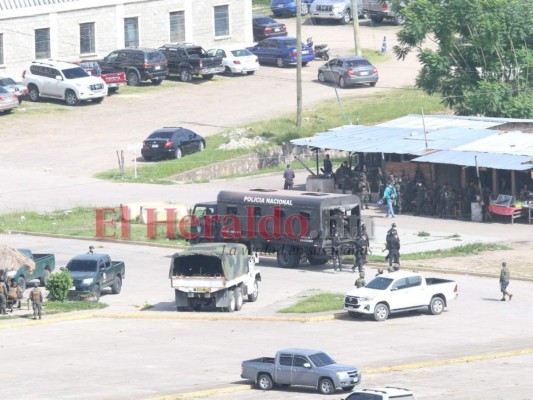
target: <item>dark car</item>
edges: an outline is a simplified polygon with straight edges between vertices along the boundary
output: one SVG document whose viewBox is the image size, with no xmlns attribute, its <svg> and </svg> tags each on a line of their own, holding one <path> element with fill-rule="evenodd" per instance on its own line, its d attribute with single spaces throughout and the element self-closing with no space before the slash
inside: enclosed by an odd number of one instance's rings
<svg viewBox="0 0 533 400">
<path fill-rule="evenodd" d="M 246 48 L 258 57 L 260 63 L 274 64 L 281 68 L 291 64 L 297 64 L 297 39 L 292 37 L 277 37 L 265 39 L 254 46 Z M 314 53 L 312 47 L 302 43 L 302 65 L 305 66 L 314 59 Z"/>
<path fill-rule="evenodd" d="M 340 57 L 332 59 L 318 69 L 318 80 L 321 82 L 334 82 L 343 88 L 359 84 L 368 84 L 373 87 L 378 82 L 379 76 L 377 68 L 370 63 L 365 57 L 351 56 L 349 57 Z"/>
<path fill-rule="evenodd" d="M 253 29 L 253 33 L 254 41 L 260 41 L 266 38 L 273 37 L 287 36 L 287 32 L 286 25 L 282 23 L 276 21 L 270 17 L 263 15 L 255 14 L 252 19 Z"/>
<path fill-rule="evenodd" d="M 164 54 L 159 51 L 154 49 L 136 48 L 125 48 L 127 49 L 116 50 L 112 52 L 102 60 L 100 60 L 100 65 L 103 73 L 114 72 L 121 70 L 125 72 L 128 85 L 133 86 L 139 86 L 142 81 L 151 80 L 153 84 L 158 85 L 163 81 L 168 74 L 168 63 Z"/>
<path fill-rule="evenodd" d="M 297 2 L 294 0 L 271 0 L 270 8 L 272 12 L 276 17 L 283 16 L 295 16 L 297 12 Z M 314 0 L 301 0 L 301 15 L 305 15 L 308 14 L 310 5 Z"/>
<path fill-rule="evenodd" d="M 205 150 L 205 141 L 203 137 L 187 129 L 180 127 L 165 127 L 155 131 L 151 134 L 143 142 L 141 153 L 144 159 L 148 161 L 155 159 L 171 158 L 180 159 L 185 154 Z"/>
</svg>

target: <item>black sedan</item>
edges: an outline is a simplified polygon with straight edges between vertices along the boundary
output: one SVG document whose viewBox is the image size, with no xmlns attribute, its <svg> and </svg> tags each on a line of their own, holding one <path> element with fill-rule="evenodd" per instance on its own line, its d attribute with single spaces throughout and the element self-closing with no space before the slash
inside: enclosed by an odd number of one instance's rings
<svg viewBox="0 0 533 400">
<path fill-rule="evenodd" d="M 254 14 L 252 19 L 253 25 L 253 33 L 254 41 L 258 42 L 266 38 L 283 36 L 287 36 L 287 31 L 285 23 L 280 23 L 276 21 L 270 17 L 264 15 Z"/>
<path fill-rule="evenodd" d="M 143 158 L 147 161 L 154 159 L 172 158 L 179 159 L 185 154 L 201 151 L 205 150 L 205 139 L 201 136 L 187 129 L 180 127 L 166 127 L 157 130 L 150 134 L 148 138 L 143 141 L 143 146 L 141 152 Z"/>
<path fill-rule="evenodd" d="M 349 57 L 339 57 L 331 60 L 318 68 L 318 80 L 321 82 L 333 82 L 337 84 L 342 88 L 359 84 L 368 84 L 371 86 L 375 86 L 378 81 L 379 77 L 377 68 L 370 63 L 365 57 L 351 56 Z"/>
</svg>

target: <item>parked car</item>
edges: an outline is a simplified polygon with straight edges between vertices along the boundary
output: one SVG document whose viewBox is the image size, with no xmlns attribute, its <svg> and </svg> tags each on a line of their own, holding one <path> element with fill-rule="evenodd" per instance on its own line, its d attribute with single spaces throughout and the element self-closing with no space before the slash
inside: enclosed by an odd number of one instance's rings
<svg viewBox="0 0 533 400">
<path fill-rule="evenodd" d="M 224 67 L 224 73 L 228 75 L 239 74 L 244 74 L 253 75 L 259 68 L 259 62 L 258 57 L 245 48 L 239 47 L 233 48 L 216 48 L 208 50 L 207 52 L 210 56 L 222 58 L 222 63 Z"/>
<path fill-rule="evenodd" d="M 101 78 L 89 75 L 84 69 L 75 64 L 51 60 L 44 61 L 34 61 L 23 73 L 23 84 L 27 86 L 29 91 L 28 96 L 32 102 L 38 101 L 42 98 L 50 98 L 64 100 L 68 106 L 77 106 L 82 101 L 90 100 L 96 103 L 101 103 L 108 93 L 107 86 Z"/>
<path fill-rule="evenodd" d="M 28 94 L 28 90 L 26 86 L 25 85 L 17 84 L 12 78 L 6 77 L 0 77 L 0 87 L 3 87 L 9 91 L 14 93 L 17 97 L 19 104 L 21 103 L 24 97 Z"/>
<path fill-rule="evenodd" d="M 416 398 L 412 391 L 403 388 L 393 387 L 378 387 L 380 388 L 363 389 L 352 392 L 347 398 L 342 400 L 393 400 L 391 399 L 400 400 L 416 400 Z"/>
<path fill-rule="evenodd" d="M 373 87 L 379 81 L 379 76 L 377 68 L 370 63 L 365 57 L 352 56 L 348 57 L 339 57 L 331 60 L 318 68 L 318 80 L 321 82 L 334 82 L 343 88 L 359 84 L 368 84 Z"/>
<path fill-rule="evenodd" d="M 281 68 L 291 64 L 297 64 L 297 39 L 292 37 L 275 37 L 263 40 L 254 46 L 247 49 L 259 57 L 259 63 L 274 64 Z M 301 43 L 302 49 L 302 65 L 305 66 L 314 59 L 314 53 L 312 47 L 305 44 Z"/>
<path fill-rule="evenodd" d="M 285 16 L 296 16 L 297 10 L 297 2 L 294 0 L 272 0 L 270 6 L 272 12 L 276 17 Z M 301 15 L 305 15 L 308 14 L 310 5 L 315 0 L 301 0 Z"/>
<path fill-rule="evenodd" d="M 287 36 L 288 34 L 285 23 L 281 23 L 266 15 L 254 14 L 252 19 L 253 31 L 253 35 L 254 41 L 258 42 L 266 38 L 272 37 Z"/>
<path fill-rule="evenodd" d="M 20 248 L 16 250 L 21 253 L 34 262 L 33 266 L 26 265 L 22 266 L 16 270 L 7 270 L 6 276 L 18 282 L 18 284 L 21 290 L 25 290 L 28 282 L 34 279 L 39 279 L 41 286 L 45 286 L 49 276 L 55 270 L 55 255 L 51 253 L 47 253 L 37 254 L 26 248 Z"/>
<path fill-rule="evenodd" d="M 179 159 L 185 154 L 205 150 L 205 139 L 201 136 L 190 130 L 180 127 L 165 127 L 155 131 L 151 134 L 143 142 L 143 146 L 140 153 L 147 162 L 153 159 L 174 158 Z"/>
<path fill-rule="evenodd" d="M 164 54 L 168 62 L 168 67 L 170 73 L 179 75 L 181 81 L 186 82 L 191 82 L 194 76 L 200 76 L 205 80 L 209 80 L 213 78 L 215 74 L 223 73 L 224 69 L 222 62 L 222 58 L 210 56 L 201 46 L 189 43 L 179 43 L 175 44 L 167 44 L 157 49 Z"/>
<path fill-rule="evenodd" d="M 88 73 L 92 76 L 97 76 L 101 78 L 107 84 L 109 93 L 113 93 L 117 91 L 121 85 L 122 86 L 127 85 L 126 75 L 122 70 L 118 70 L 114 72 L 109 71 L 107 72 L 102 72 L 102 69 L 98 60 L 82 60 L 77 63 L 81 67 Z"/>
<path fill-rule="evenodd" d="M 405 22 L 404 17 L 393 10 L 391 1 L 373 0 L 364 0 L 362 5 L 363 11 L 370 18 L 372 22 L 377 23 L 381 23 L 385 19 L 390 20 L 396 25 L 401 25 Z"/>
<path fill-rule="evenodd" d="M 353 19 L 352 0 L 316 0 L 310 5 L 309 12 L 312 23 L 316 25 L 320 24 L 324 20 L 335 21 L 340 24 L 347 24 Z M 358 18 L 362 18 L 364 17 L 362 0 L 357 0 L 358 12 Z"/>
<path fill-rule="evenodd" d="M 0 112 L 9 113 L 15 108 L 19 106 L 18 98 L 17 97 L 14 93 L 3 87 L 0 87 Z"/>
<path fill-rule="evenodd" d="M 150 80 L 155 85 L 159 85 L 165 78 L 168 74 L 168 63 L 164 54 L 157 50 L 144 48 L 125 48 L 127 49 L 116 50 L 112 52 L 99 62 L 103 73 L 114 72 L 121 70 L 125 72 L 128 85 L 133 86 L 138 86 L 144 81 Z"/>
</svg>

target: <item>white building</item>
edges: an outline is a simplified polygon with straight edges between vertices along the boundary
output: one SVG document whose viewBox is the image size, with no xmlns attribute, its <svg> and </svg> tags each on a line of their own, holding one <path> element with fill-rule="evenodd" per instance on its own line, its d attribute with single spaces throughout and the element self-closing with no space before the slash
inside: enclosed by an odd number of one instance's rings
<svg viewBox="0 0 533 400">
<path fill-rule="evenodd" d="M 32 60 L 49 58 L 67 61 L 99 57 L 103 57 L 113 50 L 128 47 L 139 47 L 156 48 L 166 43 L 186 41 L 201 45 L 206 49 L 222 43 L 251 43 L 253 39 L 252 28 L 252 0 L 0 0 L 0 76 L 9 76 L 20 82 L 22 72 Z"/>
</svg>

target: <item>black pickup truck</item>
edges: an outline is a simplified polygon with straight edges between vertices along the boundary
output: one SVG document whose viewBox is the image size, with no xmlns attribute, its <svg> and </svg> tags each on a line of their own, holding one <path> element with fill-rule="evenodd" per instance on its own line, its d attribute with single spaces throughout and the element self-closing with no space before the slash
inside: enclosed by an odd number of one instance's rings
<svg viewBox="0 0 533 400">
<path fill-rule="evenodd" d="M 175 44 L 167 44 L 157 49 L 164 54 L 168 62 L 169 74 L 178 74 L 182 82 L 191 82 L 194 76 L 202 76 L 203 79 L 209 80 L 213 78 L 214 74 L 218 74 L 224 72 L 224 67 L 222 64 L 222 58 L 209 56 L 207 52 L 200 46 L 188 43 L 179 43 Z"/>
</svg>

